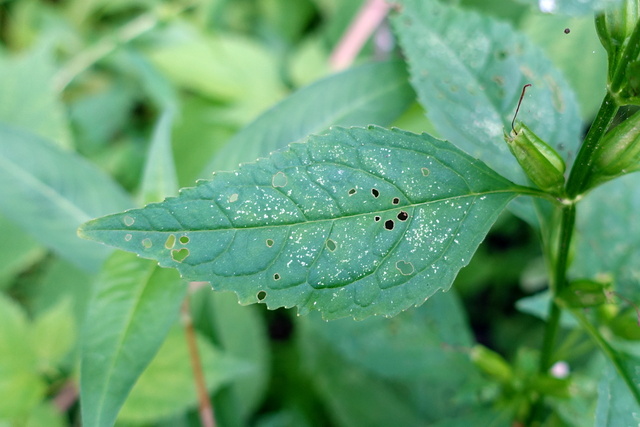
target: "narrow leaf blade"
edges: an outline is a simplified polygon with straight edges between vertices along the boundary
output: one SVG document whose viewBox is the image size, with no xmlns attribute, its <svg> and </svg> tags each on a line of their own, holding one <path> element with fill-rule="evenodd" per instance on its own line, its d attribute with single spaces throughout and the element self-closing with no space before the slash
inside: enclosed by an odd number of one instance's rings
<svg viewBox="0 0 640 427">
<path fill-rule="evenodd" d="M 158 260 L 161 266 L 176 267 L 186 279 L 210 281 L 215 289 L 236 291 L 242 304 L 265 301 L 271 308 L 298 306 L 301 314 L 317 308 L 327 318 L 350 316 L 361 318 L 374 314 L 391 315 L 422 302 L 436 291 L 448 289 L 459 269 L 466 265 L 499 213 L 518 191 L 516 186 L 445 141 L 401 131 L 371 128 L 332 129 L 327 135 L 309 137 L 306 143 L 291 144 L 288 149 L 242 167 L 238 172 L 221 173 L 193 188 L 183 189 L 179 197 L 168 199 L 161 203 L 91 221 L 81 226 L 80 235 Z"/>
<path fill-rule="evenodd" d="M 159 269 L 154 263 L 124 252 L 116 252 L 107 260 L 96 287 L 96 293 L 87 311 L 86 328 L 83 332 L 80 381 L 81 405 L 84 425 L 112 426 L 121 407 L 137 379 L 156 353 L 172 324 L 177 320 L 179 307 L 186 290 L 175 271 Z"/>
<path fill-rule="evenodd" d="M 130 208 L 131 203 L 126 194 L 111 178 L 76 154 L 62 150 L 45 140 L 35 135 L 0 124 L 0 193 L 0 211 L 9 219 L 23 228 L 41 243 L 51 248 L 77 266 L 87 271 L 97 271 L 109 252 L 97 245 L 89 244 L 77 238 L 76 227 L 93 217 Z"/>
</svg>

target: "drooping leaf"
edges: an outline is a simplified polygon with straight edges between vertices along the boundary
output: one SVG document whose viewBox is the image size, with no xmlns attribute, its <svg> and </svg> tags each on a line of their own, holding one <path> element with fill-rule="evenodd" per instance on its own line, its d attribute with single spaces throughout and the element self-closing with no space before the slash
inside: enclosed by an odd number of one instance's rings
<svg viewBox="0 0 640 427">
<path fill-rule="evenodd" d="M 158 260 L 161 266 L 177 268 L 186 279 L 210 281 L 215 290 L 234 290 L 243 304 L 264 301 L 270 308 L 298 306 L 301 314 L 317 308 L 327 318 L 350 316 L 361 318 L 374 314 L 391 315 L 422 302 L 436 291 L 448 289 L 459 269 L 465 266 L 501 210 L 519 191 L 516 186 L 445 141 L 401 131 L 371 127 L 347 129 L 337 128 L 324 135 L 309 137 L 306 143 L 291 144 L 289 148 L 252 164 L 243 165 L 238 172 L 219 173 L 210 181 L 201 181 L 196 187 L 182 190 L 180 196 L 160 203 L 91 221 L 81 226 L 80 235 Z"/>
<path fill-rule="evenodd" d="M 528 83 L 532 84 L 523 102 L 519 118 L 563 156 L 569 166 L 575 155 L 580 135 L 580 120 L 575 96 L 561 75 L 539 49 L 509 25 L 488 17 L 430 0 L 403 0 L 402 13 L 394 19 L 396 30 L 410 66 L 411 80 L 420 100 L 440 135 L 518 184 L 525 182 L 523 172 L 503 141 L 503 130 L 510 130 L 511 122 L 523 86 Z"/>
<path fill-rule="evenodd" d="M 179 413 L 197 404 L 196 389 L 194 383 L 192 368 L 189 359 L 189 354 L 183 328 L 176 326 L 169 333 L 164 343 L 154 358 L 134 386 L 118 417 L 119 421 L 139 424 L 148 423 Z M 252 366 L 236 359 L 232 356 L 215 348 L 203 338 L 197 336 L 197 342 L 207 388 L 211 392 L 239 377 L 252 373 Z"/>
<path fill-rule="evenodd" d="M 0 211 L 9 219 L 23 228 L 37 240 L 55 251 L 77 266 L 88 271 L 96 271 L 110 252 L 101 246 L 88 244 L 77 238 L 76 229 L 82 223 L 93 217 L 128 208 L 131 203 L 124 191 L 105 174 L 94 166 L 75 154 L 61 149 L 35 135 L 0 124 L 0 193 Z"/>
<path fill-rule="evenodd" d="M 187 288 L 181 281 L 175 271 L 158 268 L 156 264 L 127 253 L 116 252 L 106 262 L 96 285 L 95 294 L 89 306 L 82 339 L 82 347 L 80 381 L 81 407 L 84 424 L 94 426 L 112 426 L 121 407 L 138 377 L 142 373 L 157 351 L 171 326 L 178 317 L 178 310 Z"/>
<path fill-rule="evenodd" d="M 387 126 L 408 108 L 415 96 L 408 82 L 408 76 L 401 61 L 389 61 L 362 65 L 328 77 L 299 90 L 264 113 L 232 138 L 228 142 L 211 160 L 200 176 L 208 178 L 213 171 L 235 169 L 240 163 L 251 161 L 268 154 L 308 135 L 320 133 L 332 126 L 362 126 L 374 123 L 381 126 Z"/>
</svg>

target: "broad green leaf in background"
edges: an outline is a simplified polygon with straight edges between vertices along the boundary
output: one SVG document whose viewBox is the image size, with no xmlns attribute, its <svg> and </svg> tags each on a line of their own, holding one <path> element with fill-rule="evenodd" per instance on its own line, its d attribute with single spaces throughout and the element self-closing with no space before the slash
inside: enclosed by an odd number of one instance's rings
<svg viewBox="0 0 640 427">
<path fill-rule="evenodd" d="M 161 348 L 134 386 L 118 417 L 118 421 L 140 424 L 148 423 L 177 414 L 189 408 L 197 406 L 197 399 L 184 329 L 177 325 L 170 332 Z M 197 342 L 207 388 L 211 392 L 241 376 L 253 373 L 250 365 L 237 360 L 214 347 L 204 339 L 197 337 Z"/>
<path fill-rule="evenodd" d="M 640 174 L 636 173 L 621 177 L 607 183 L 590 192 L 578 206 L 576 224 L 575 255 L 570 271 L 571 277 L 596 279 L 609 278 L 613 280 L 614 289 L 628 299 L 640 302 L 640 223 L 637 218 L 640 207 Z"/>
<path fill-rule="evenodd" d="M 528 4 L 533 7 L 538 8 L 541 12 L 577 16 L 589 14 L 620 2 L 622 0 L 517 0 L 524 4 Z"/>
<path fill-rule="evenodd" d="M 503 131 L 510 131 L 510 125 L 523 85 L 532 83 L 518 117 L 543 139 L 558 150 L 569 164 L 575 155 L 580 135 L 580 121 L 575 96 L 562 76 L 544 56 L 540 49 L 506 23 L 452 6 L 446 6 L 432 0 L 403 0 L 402 13 L 394 18 L 396 31 L 410 66 L 411 81 L 429 117 L 441 136 L 515 182 L 524 183 L 524 173 L 503 140 Z"/>
<path fill-rule="evenodd" d="M 81 241 L 76 235 L 77 226 L 95 216 L 118 211 L 131 206 L 129 198 L 108 176 L 91 164 L 73 153 L 61 149 L 35 135 L 0 124 L 0 194 L 0 212 L 24 229 L 36 239 L 79 267 L 88 271 L 97 271 L 109 252 L 102 247 Z"/>
<path fill-rule="evenodd" d="M 520 29 L 531 38 L 533 42 L 542 47 L 551 60 L 562 72 L 575 92 L 578 99 L 582 118 L 585 122 L 589 122 L 595 116 L 606 91 L 607 75 L 607 56 L 596 33 L 593 16 L 589 15 L 574 18 L 545 14 L 527 13 L 521 22 Z M 571 32 L 564 34 L 567 27 Z"/>
<path fill-rule="evenodd" d="M 408 82 L 408 76 L 401 61 L 389 61 L 362 65 L 328 77 L 312 84 L 296 92 L 266 112 L 232 138 L 228 142 L 212 159 L 201 175 L 208 178 L 213 171 L 234 169 L 242 162 L 253 161 L 308 135 L 320 133 L 332 126 L 362 126 L 374 123 L 381 126 L 389 125 L 406 110 L 414 99 L 415 95 Z"/>
<path fill-rule="evenodd" d="M 631 393 L 627 385 L 618 374 L 612 365 L 608 364 L 605 369 L 598 388 L 598 397 L 595 426 L 635 426 L 640 424 L 640 406 Z M 640 385 L 640 372 L 637 371 L 640 364 L 640 358 L 625 355 L 621 355 L 624 357 L 635 384 Z"/>
<path fill-rule="evenodd" d="M 160 346 L 170 328 L 178 318 L 180 304 L 186 292 L 187 286 L 180 279 L 175 271 L 157 268 L 156 263 L 141 259 L 131 254 L 116 252 L 106 262 L 96 285 L 95 292 L 89 306 L 82 338 L 80 385 L 82 415 L 84 424 L 98 427 L 113 425 L 117 414 L 138 377 L 146 367 Z"/>
<path fill-rule="evenodd" d="M 255 367 L 251 376 L 242 376 L 236 379 L 227 387 L 216 394 L 216 417 L 222 423 L 226 420 L 231 420 L 230 425 L 246 425 L 250 416 L 257 408 L 267 390 L 270 372 L 270 351 L 264 320 L 256 306 L 240 307 L 234 294 L 230 292 L 213 292 L 208 287 L 199 291 L 193 295 L 191 305 L 195 325 L 199 331 L 208 332 L 213 336 L 214 340 L 225 353 L 249 364 Z M 218 398 L 225 403 L 218 405 Z"/>
<path fill-rule="evenodd" d="M 249 117 L 253 117 L 282 97 L 286 91 L 279 75 L 278 64 L 274 57 L 262 46 L 251 39 L 229 33 L 209 34 L 200 33 L 182 23 L 171 26 L 162 34 L 158 36 L 158 43 L 147 48 L 147 55 L 151 62 L 169 77 L 174 84 L 212 99 L 228 102 L 236 106 L 236 111 L 228 117 L 237 121 L 245 120 Z"/>
<path fill-rule="evenodd" d="M 79 229 L 80 236 L 106 243 L 158 261 L 161 266 L 177 268 L 187 280 L 210 281 L 215 290 L 234 290 L 243 304 L 264 301 L 270 308 L 298 306 L 301 314 L 317 308 L 327 318 L 350 316 L 360 319 L 374 314 L 393 315 L 410 306 L 420 304 L 438 290 L 447 290 L 459 269 L 466 265 L 499 213 L 520 189 L 445 141 L 397 130 L 371 128 L 334 129 L 324 135 L 309 137 L 306 143 L 298 143 L 255 163 L 242 166 L 239 171 L 216 174 L 212 181 L 202 181 L 194 188 L 183 189 L 177 198 L 88 222 Z"/>
<path fill-rule="evenodd" d="M 310 315 L 299 319 L 300 332 L 298 336 L 302 357 L 312 384 L 325 402 L 339 425 L 420 426 L 484 410 L 476 398 L 468 399 L 469 394 L 477 396 L 478 372 L 467 355 L 472 345 L 471 335 L 463 317 L 462 308 L 451 291 L 432 298 L 419 308 L 402 313 L 392 319 L 370 318 L 358 323 L 345 319 L 324 323 L 318 316 Z M 495 421 L 498 413 L 493 413 Z"/>
<path fill-rule="evenodd" d="M 4 421 L 19 421 L 24 418 L 39 404 L 45 393 L 45 383 L 40 377 L 37 370 L 37 358 L 34 347 L 34 343 L 31 338 L 31 332 L 25 314 L 19 305 L 0 294 L 0 354 L 0 404 L 0 424 Z"/>
<path fill-rule="evenodd" d="M 53 90 L 52 79 L 55 70 L 52 52 L 53 43 L 45 43 L 23 56 L 15 57 L 0 58 L 0 122 L 14 126 L 34 133 L 63 148 L 70 148 L 72 144 L 64 106 L 59 98 L 59 94 Z M 3 140 L 3 144 L 11 143 Z"/>
</svg>

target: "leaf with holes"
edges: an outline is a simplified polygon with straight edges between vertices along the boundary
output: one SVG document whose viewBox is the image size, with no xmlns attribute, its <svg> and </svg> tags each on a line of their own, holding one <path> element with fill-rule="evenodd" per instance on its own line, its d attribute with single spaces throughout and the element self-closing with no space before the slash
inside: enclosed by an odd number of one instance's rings
<svg viewBox="0 0 640 427">
<path fill-rule="evenodd" d="M 438 290 L 448 290 L 459 269 L 466 265 L 500 212 L 519 191 L 518 187 L 447 142 L 427 136 L 369 126 L 365 128 L 336 128 L 321 136 L 311 136 L 303 143 L 295 143 L 265 159 L 241 166 L 238 171 L 221 173 L 160 203 L 90 221 L 81 227 L 79 235 L 157 260 L 163 267 L 176 267 L 188 280 L 209 281 L 215 290 L 234 290 L 243 304 L 264 301 L 270 308 L 298 306 L 300 314 L 319 309 L 327 319 L 348 316 L 360 318 L 378 314 L 390 316 L 423 301 Z"/>
</svg>

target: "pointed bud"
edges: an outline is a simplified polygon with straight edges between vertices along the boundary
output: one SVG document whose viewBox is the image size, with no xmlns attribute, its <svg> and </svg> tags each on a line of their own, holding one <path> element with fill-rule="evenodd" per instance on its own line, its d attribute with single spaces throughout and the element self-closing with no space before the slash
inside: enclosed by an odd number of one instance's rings
<svg viewBox="0 0 640 427">
<path fill-rule="evenodd" d="M 564 186 L 564 172 L 566 167 L 563 159 L 558 155 L 556 151 L 540 138 L 523 123 L 518 123 L 515 129 L 516 135 L 505 135 L 505 139 L 512 153 L 531 181 L 541 189 L 547 191 L 557 194 L 561 193 Z"/>
<path fill-rule="evenodd" d="M 586 279 L 579 279 L 570 283 L 567 288 L 560 292 L 556 298 L 563 306 L 571 308 L 581 308 L 598 306 L 607 302 L 607 298 L 605 293 L 605 289 L 610 287 L 612 283 L 606 282 L 602 282 Z"/>
<path fill-rule="evenodd" d="M 501 355 L 481 345 L 475 345 L 471 350 L 470 354 L 471 360 L 477 367 L 490 376 L 503 383 L 509 383 L 513 378 L 513 372 L 510 366 Z"/>
<path fill-rule="evenodd" d="M 605 135 L 598 148 L 593 155 L 593 167 L 589 181 L 589 187 L 593 187 L 598 184 L 622 175 L 640 170 L 640 110 Z"/>
<path fill-rule="evenodd" d="M 640 0 L 622 0 L 621 2 L 617 2 L 596 17 L 596 28 L 599 37 L 608 54 L 608 72 L 609 90 L 618 100 L 619 104 L 640 104 L 640 83 L 638 79 L 638 73 L 640 69 L 640 34 L 637 28 L 640 17 Z"/>
</svg>

